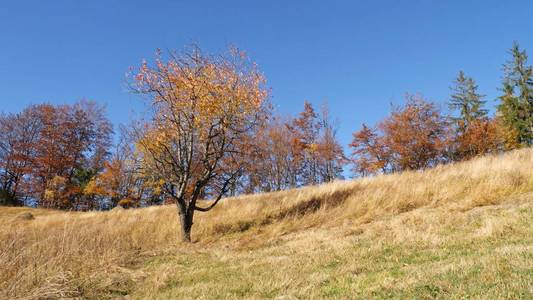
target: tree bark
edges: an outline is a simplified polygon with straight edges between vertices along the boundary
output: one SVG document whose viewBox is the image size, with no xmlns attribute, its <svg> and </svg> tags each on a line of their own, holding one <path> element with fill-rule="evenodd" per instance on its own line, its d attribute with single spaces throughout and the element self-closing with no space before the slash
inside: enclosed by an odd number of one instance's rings
<svg viewBox="0 0 533 300">
<path fill-rule="evenodd" d="M 190 243 L 191 241 L 191 231 L 193 223 L 193 213 L 190 212 L 185 208 L 178 205 L 178 211 L 180 220 L 181 228 L 181 237 L 183 242 Z"/>
</svg>

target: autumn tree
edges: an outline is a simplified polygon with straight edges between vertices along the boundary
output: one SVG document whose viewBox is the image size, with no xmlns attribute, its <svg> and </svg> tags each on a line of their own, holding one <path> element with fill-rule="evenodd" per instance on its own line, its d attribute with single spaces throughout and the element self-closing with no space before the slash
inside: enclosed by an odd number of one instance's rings
<svg viewBox="0 0 533 300">
<path fill-rule="evenodd" d="M 446 121 L 434 104 L 425 100 L 420 95 L 407 95 L 407 102 L 404 107 L 394 107 L 390 116 L 381 122 L 379 126 L 384 135 L 384 142 L 391 155 L 390 158 L 393 171 L 414 170 L 422 169 L 430 167 L 441 161 L 445 158 L 445 152 L 449 141 Z"/>
<path fill-rule="evenodd" d="M 32 192 L 38 200 L 40 206 L 67 209 L 73 208 L 77 210 L 81 206 L 93 206 L 93 203 L 87 202 L 83 194 L 83 189 L 90 180 L 101 168 L 111 142 L 112 127 L 109 121 L 105 118 L 103 108 L 97 106 L 94 102 L 82 101 L 72 105 L 57 105 L 43 104 L 38 106 L 38 112 L 40 127 L 38 138 L 35 143 L 35 158 L 32 164 L 31 175 L 31 182 Z"/>
<path fill-rule="evenodd" d="M 31 172 L 32 163 L 35 158 L 35 144 L 40 129 L 40 125 L 36 106 L 29 106 L 20 113 L 5 115 L 0 115 L 0 204 L 7 205 L 19 205 L 23 204 L 23 191 L 20 190 L 25 188 L 25 180 L 24 176 Z"/>
<path fill-rule="evenodd" d="M 319 182 L 329 182 L 342 177 L 343 166 L 346 164 L 347 160 L 342 147 L 337 138 L 337 127 L 336 122 L 331 119 L 329 108 L 326 103 L 322 107 L 320 118 L 320 130 L 321 130 L 317 144 L 317 150 L 319 163 L 318 166 Z"/>
<path fill-rule="evenodd" d="M 469 159 L 473 157 L 489 153 L 499 152 L 503 143 L 502 132 L 502 127 L 499 119 L 493 119 L 485 118 L 487 119 L 475 120 L 467 127 L 465 132 L 459 135 L 456 135 L 455 144 L 455 150 L 458 155 L 454 156 L 455 159 Z"/>
<path fill-rule="evenodd" d="M 445 160 L 449 141 L 448 124 L 434 104 L 425 100 L 420 95 L 408 95 L 406 104 L 402 107 L 393 107 L 391 114 L 377 125 L 377 129 L 371 129 L 364 125 L 361 131 L 354 133 L 354 138 L 352 144 L 354 169 L 363 175 L 371 174 L 380 171 L 384 173 L 411 170 L 425 169 Z"/>
<path fill-rule="evenodd" d="M 301 160 L 300 179 L 303 185 L 313 185 L 319 183 L 318 174 L 318 141 L 320 130 L 320 123 L 318 115 L 310 102 L 305 101 L 303 111 L 295 118 L 288 125 L 295 137 L 295 145 L 297 153 L 302 156 Z"/>
<path fill-rule="evenodd" d="M 255 64 L 250 61 L 242 51 L 233 48 L 226 54 L 218 56 L 205 55 L 197 46 L 191 50 L 181 53 L 170 53 L 167 60 L 159 52 L 153 65 L 144 62 L 135 76 L 134 91 L 143 95 L 147 98 L 153 111 L 151 123 L 137 130 L 138 137 L 137 144 L 143 156 L 144 168 L 159 176 L 164 181 L 163 190 L 173 198 L 178 208 L 183 241 L 190 242 L 194 215 L 195 211 L 205 212 L 213 208 L 226 193 L 243 171 L 241 156 L 245 149 L 244 137 L 257 126 L 257 121 L 264 110 L 267 91 L 264 86 L 265 81 Z M 213 200 L 205 207 L 198 205 L 198 201 L 202 195 Z"/>
<path fill-rule="evenodd" d="M 349 146 L 352 150 L 351 161 L 353 165 L 352 170 L 353 173 L 358 174 L 362 176 L 366 176 L 380 172 L 387 173 L 390 169 L 390 154 L 383 141 L 383 137 L 379 135 L 376 128 L 370 128 L 364 123 L 361 130 L 353 133 L 353 139 Z"/>
<path fill-rule="evenodd" d="M 19 195 L 22 188 L 25 196 L 35 199 L 39 206 L 61 208 L 78 208 L 82 206 L 90 207 L 94 205 L 84 197 L 83 190 L 92 177 L 100 170 L 108 154 L 108 149 L 111 143 L 112 126 L 105 116 L 104 108 L 91 101 L 81 101 L 71 105 L 59 105 L 43 104 L 29 106 L 20 113 L 0 117 L 0 170 L 2 174 L 0 178 L 2 198 L 9 203 L 20 203 Z"/>
<path fill-rule="evenodd" d="M 293 137 L 293 142 L 294 152 L 299 158 L 300 165 L 298 171 L 299 177 L 298 182 L 302 185 L 312 185 L 331 181 L 341 176 L 342 170 L 345 160 L 343 150 L 336 137 L 336 128 L 330 117 L 327 105 L 323 105 L 321 114 L 317 113 L 310 102 L 305 101 L 303 110 L 297 117 L 292 119 L 287 125 Z"/>
<path fill-rule="evenodd" d="M 92 177 L 84 190 L 84 194 L 88 197 L 97 197 L 103 203 L 107 203 L 107 206 L 114 207 L 118 205 L 128 208 L 159 203 L 161 202 L 161 184 L 160 180 L 144 173 L 142 167 L 141 155 L 135 149 L 135 141 L 131 139 L 131 134 L 125 126 L 120 127 L 120 134 L 118 142 L 115 146 L 113 153 L 103 164 L 103 169 L 96 176 Z"/>
<path fill-rule="evenodd" d="M 254 135 L 252 146 L 247 159 L 248 163 L 246 166 L 243 181 L 243 192 L 248 193 L 278 191 L 298 186 L 299 174 L 301 167 L 302 158 L 300 145 L 292 132 L 287 125 L 290 121 L 288 118 L 275 115 L 260 126 Z"/>
<path fill-rule="evenodd" d="M 510 51 L 512 59 L 504 65 L 503 94 L 500 98 L 500 103 L 498 107 L 498 113 L 505 129 L 505 143 L 507 148 L 515 148 L 521 146 L 529 146 L 533 144 L 533 70 L 532 66 L 527 64 L 527 54 L 525 50 L 521 50 L 518 44 L 514 43 Z"/>
</svg>

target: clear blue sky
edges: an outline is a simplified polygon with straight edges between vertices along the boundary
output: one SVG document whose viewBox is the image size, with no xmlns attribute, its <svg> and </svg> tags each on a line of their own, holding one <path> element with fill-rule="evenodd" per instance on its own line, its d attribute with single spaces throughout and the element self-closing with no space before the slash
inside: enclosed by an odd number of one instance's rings
<svg viewBox="0 0 533 300">
<path fill-rule="evenodd" d="M 272 90 L 272 100 L 283 114 L 300 111 L 304 98 L 318 105 L 327 99 L 334 116 L 340 119 L 339 136 L 343 144 L 349 143 L 352 131 L 358 129 L 363 121 L 372 124 L 389 113 L 390 103 L 401 103 L 406 92 L 418 92 L 439 103 L 446 103 L 452 81 L 460 69 L 476 79 L 491 106 L 498 94 L 501 78 L 501 66 L 508 57 L 506 52 L 515 39 L 533 54 L 533 1 L 267 1 L 17 1 L 0 1 L 0 111 L 9 112 L 19 111 L 28 104 L 41 102 L 70 103 L 85 97 L 107 105 L 109 116 L 115 124 L 128 122 L 132 112 L 142 109 L 141 99 L 127 91 L 124 85 L 124 75 L 130 66 L 138 65 L 143 58 L 151 59 L 155 49 L 181 49 L 192 42 L 198 43 L 209 52 L 221 51 L 229 44 L 234 44 L 247 51 L 266 75 Z"/>
</svg>

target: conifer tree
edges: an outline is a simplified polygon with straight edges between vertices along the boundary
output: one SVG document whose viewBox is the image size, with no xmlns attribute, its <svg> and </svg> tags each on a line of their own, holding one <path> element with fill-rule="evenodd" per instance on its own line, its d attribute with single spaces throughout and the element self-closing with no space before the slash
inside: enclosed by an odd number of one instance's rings
<svg viewBox="0 0 533 300">
<path fill-rule="evenodd" d="M 465 75 L 463 71 L 460 71 L 456 79 L 452 88 L 453 93 L 450 100 L 449 105 L 453 115 L 449 117 L 452 128 L 454 133 L 452 143 L 449 145 L 448 158 L 452 160 L 458 160 L 469 159 L 476 156 L 497 151 L 501 148 L 501 137 L 499 124 L 496 120 L 488 118 L 488 110 L 484 108 L 485 103 L 484 96 L 478 93 L 478 86 L 472 78 Z"/>
<path fill-rule="evenodd" d="M 525 50 L 521 50 L 518 44 L 514 43 L 510 51 L 513 59 L 504 65 L 503 94 L 500 98 L 500 104 L 498 107 L 498 112 L 505 128 L 506 148 L 512 148 L 516 146 L 529 146 L 533 144 L 533 70 L 532 66 L 527 64 L 527 54 Z"/>
<path fill-rule="evenodd" d="M 486 119 L 488 111 L 482 107 L 486 102 L 483 95 L 479 94 L 477 90 L 478 86 L 472 78 L 465 75 L 463 71 L 460 71 L 456 80 L 454 81 L 455 85 L 452 89 L 453 93 L 449 102 L 449 106 L 452 111 L 458 111 L 459 115 L 450 117 L 452 123 L 460 133 L 466 132 L 469 127 L 473 122 Z"/>
</svg>

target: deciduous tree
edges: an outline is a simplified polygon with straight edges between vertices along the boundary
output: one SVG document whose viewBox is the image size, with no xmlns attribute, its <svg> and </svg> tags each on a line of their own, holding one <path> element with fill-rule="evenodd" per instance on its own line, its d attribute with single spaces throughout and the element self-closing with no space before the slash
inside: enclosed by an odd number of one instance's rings
<svg viewBox="0 0 533 300">
<path fill-rule="evenodd" d="M 108 206 L 114 207 L 118 205 L 130 207 L 137 207 L 143 205 L 149 205 L 161 202 L 161 186 L 162 182 L 158 179 L 143 171 L 141 157 L 139 153 L 135 150 L 135 141 L 131 139 L 131 135 L 125 127 L 121 127 L 120 136 L 119 140 L 112 155 L 109 160 L 105 161 L 103 170 L 93 177 L 87 186 L 84 190 L 85 194 L 90 197 L 100 197 L 102 202 L 107 202 Z"/>
<path fill-rule="evenodd" d="M 363 176 L 374 174 L 378 172 L 387 173 L 390 169 L 390 154 L 387 148 L 386 148 L 382 137 L 378 135 L 376 128 L 370 128 L 364 123 L 361 130 L 353 133 L 353 139 L 351 144 L 349 145 L 352 149 L 352 160 L 353 166 L 352 171 L 356 174 Z"/>
<path fill-rule="evenodd" d="M 347 159 L 344 154 L 343 149 L 337 138 L 336 133 L 337 130 L 335 122 L 331 120 L 329 109 L 326 103 L 324 104 L 321 111 L 320 122 L 321 133 L 318 142 L 318 151 L 319 168 L 318 166 L 319 174 L 319 182 L 330 182 L 336 179 L 342 178 L 343 167 L 346 163 Z"/>
<path fill-rule="evenodd" d="M 83 198 L 83 189 L 90 179 L 102 166 L 103 161 L 106 157 L 111 138 L 112 128 L 110 123 L 104 115 L 104 110 L 93 102 L 87 101 L 82 101 L 72 105 L 57 105 L 43 104 L 38 106 L 38 116 L 40 127 L 38 138 L 35 143 L 35 157 L 33 161 L 30 175 L 31 181 L 32 193 L 38 200 L 40 206 L 67 209 L 88 209 L 94 205 Z"/>
<path fill-rule="evenodd" d="M 9 205 L 19 205 L 23 204 L 23 194 L 21 190 L 26 187 L 24 185 L 26 180 L 24 176 L 31 172 L 32 164 L 35 159 L 36 153 L 36 144 L 41 126 L 39 119 L 37 106 L 29 106 L 20 113 L 5 115 L 0 115 L 0 204 Z"/>
<path fill-rule="evenodd" d="M 430 167 L 441 161 L 445 158 L 445 153 L 449 140 L 446 121 L 434 104 L 425 100 L 419 95 L 407 95 L 407 102 L 404 107 L 395 107 L 389 117 L 382 121 L 378 126 L 383 133 L 383 141 L 388 149 L 393 171 L 414 170 L 422 169 Z"/>
<path fill-rule="evenodd" d="M 164 191 L 172 197 L 177 205 L 180 218 L 183 240 L 190 242 L 194 211 L 208 211 L 216 205 L 243 172 L 243 138 L 255 128 L 264 110 L 267 91 L 264 86 L 265 81 L 255 64 L 251 62 L 242 51 L 231 49 L 228 54 L 217 56 L 206 55 L 196 46 L 190 51 L 179 53 L 170 53 L 167 60 L 159 52 L 153 65 L 143 63 L 135 76 L 134 91 L 146 96 L 153 111 L 151 123 L 137 130 L 138 136 L 137 145 L 143 156 L 144 168 L 159 176 L 164 182 Z M 207 207 L 198 205 L 198 201 L 202 195 L 213 199 Z"/>
<path fill-rule="evenodd" d="M 415 170 L 427 168 L 445 160 L 449 141 L 448 123 L 434 104 L 425 100 L 419 95 L 407 95 L 406 104 L 402 107 L 393 107 L 391 114 L 377 125 L 377 129 L 371 129 L 364 125 L 361 131 L 354 133 L 354 138 L 352 143 L 353 153 L 354 170 L 363 175 L 371 174 L 380 171 L 384 173 L 408 170 Z"/>
<path fill-rule="evenodd" d="M 462 159 L 469 159 L 477 156 L 500 151 L 503 142 L 501 129 L 502 127 L 498 119 L 490 119 L 486 119 L 476 120 L 470 123 L 465 132 L 457 136 L 456 143 L 456 150 L 459 155 L 458 157 Z"/>
</svg>

